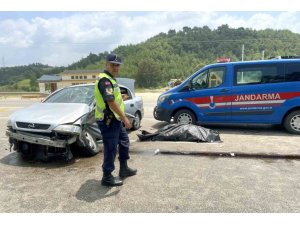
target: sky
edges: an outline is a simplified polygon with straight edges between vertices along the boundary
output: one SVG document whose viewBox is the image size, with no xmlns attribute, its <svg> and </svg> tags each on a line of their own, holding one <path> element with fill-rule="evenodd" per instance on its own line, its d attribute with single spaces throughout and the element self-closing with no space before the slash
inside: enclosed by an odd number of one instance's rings
<svg viewBox="0 0 300 225">
<path fill-rule="evenodd" d="M 152 0 L 153 4 L 143 6 L 139 0 L 137 4 L 129 4 L 129 0 L 125 5 L 121 0 L 103 1 L 85 0 L 85 6 L 75 2 L 72 6 L 63 4 L 54 5 L 63 1 L 54 0 L 47 2 L 32 0 L 10 0 L 10 4 L 6 4 L 0 12 L 0 67 L 23 65 L 34 63 L 40 63 L 52 66 L 67 66 L 85 57 L 91 53 L 98 54 L 105 51 L 113 51 L 117 46 L 141 43 L 162 32 L 167 33 L 169 29 L 181 30 L 184 26 L 193 27 L 200 27 L 207 26 L 212 29 L 216 29 L 223 24 L 228 24 L 230 28 L 244 27 L 259 30 L 268 28 L 277 29 L 287 29 L 300 34 L 300 11 L 296 11 L 295 6 L 283 7 L 272 0 L 275 6 L 261 4 L 261 2 L 272 2 L 261 0 L 252 0 L 251 6 L 245 1 L 237 1 L 244 2 L 244 7 L 231 7 L 236 4 L 235 0 L 228 0 L 226 5 L 214 4 L 214 0 L 210 0 L 211 4 L 205 5 L 193 0 L 177 0 L 178 4 L 169 4 L 163 0 Z M 34 7 L 16 6 L 18 2 L 31 2 Z M 263 6 L 257 8 L 257 3 Z M 286 0 L 285 3 L 291 0 Z"/>
</svg>

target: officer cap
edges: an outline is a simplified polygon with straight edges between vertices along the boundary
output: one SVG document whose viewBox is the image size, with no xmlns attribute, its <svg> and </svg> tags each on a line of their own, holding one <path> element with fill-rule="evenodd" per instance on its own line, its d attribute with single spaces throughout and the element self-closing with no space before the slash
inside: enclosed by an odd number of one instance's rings
<svg viewBox="0 0 300 225">
<path fill-rule="evenodd" d="M 121 65 L 122 63 L 122 58 L 119 56 L 113 53 L 112 53 L 108 55 L 107 54 L 106 61 L 107 61 L 114 64 L 118 64 Z"/>
</svg>

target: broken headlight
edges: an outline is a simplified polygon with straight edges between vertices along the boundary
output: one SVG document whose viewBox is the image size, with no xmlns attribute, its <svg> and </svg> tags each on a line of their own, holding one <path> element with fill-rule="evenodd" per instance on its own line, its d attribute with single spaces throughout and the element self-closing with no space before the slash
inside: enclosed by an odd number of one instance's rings
<svg viewBox="0 0 300 225">
<path fill-rule="evenodd" d="M 52 130 L 59 133 L 63 133 L 74 134 L 80 135 L 82 131 L 80 127 L 79 126 L 71 125 L 60 125 L 58 126 Z"/>
</svg>

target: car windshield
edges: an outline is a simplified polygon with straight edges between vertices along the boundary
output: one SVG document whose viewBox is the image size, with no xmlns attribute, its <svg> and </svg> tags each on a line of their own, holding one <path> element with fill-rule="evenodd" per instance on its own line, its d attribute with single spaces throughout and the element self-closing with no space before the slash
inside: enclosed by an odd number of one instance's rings
<svg viewBox="0 0 300 225">
<path fill-rule="evenodd" d="M 93 85 L 89 85 L 87 86 L 76 86 L 64 88 L 61 90 L 49 96 L 45 101 L 45 103 L 84 103 L 89 105 L 93 103 L 94 97 L 94 87 Z"/>
</svg>

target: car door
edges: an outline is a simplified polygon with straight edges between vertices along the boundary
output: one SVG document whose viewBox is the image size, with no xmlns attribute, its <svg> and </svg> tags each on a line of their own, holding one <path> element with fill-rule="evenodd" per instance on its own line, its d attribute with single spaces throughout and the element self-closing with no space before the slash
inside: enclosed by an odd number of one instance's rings
<svg viewBox="0 0 300 225">
<path fill-rule="evenodd" d="M 134 100 L 133 95 L 130 90 L 126 87 L 124 86 L 120 86 L 120 88 L 121 92 L 125 107 L 125 111 L 126 113 L 134 116 L 137 110 L 137 108 L 136 108 Z"/>
</svg>

